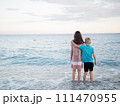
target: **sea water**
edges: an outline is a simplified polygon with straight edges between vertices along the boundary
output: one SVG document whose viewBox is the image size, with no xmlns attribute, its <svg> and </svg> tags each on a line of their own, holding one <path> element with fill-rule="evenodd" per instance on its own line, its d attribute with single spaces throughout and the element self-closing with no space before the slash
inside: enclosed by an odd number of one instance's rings
<svg viewBox="0 0 120 106">
<path fill-rule="evenodd" d="M 81 81 L 79 84 L 77 81 L 77 70 L 76 73 L 75 83 L 72 82 L 72 71 L 71 67 L 70 58 L 71 40 L 73 40 L 73 34 L 23 34 L 19 35 L 15 34 L 4 35 L 0 35 L 0 90 L 114 90 L 119 89 L 120 91 L 120 34 L 106 34 L 102 33 L 104 34 L 82 34 L 84 40 L 86 36 L 87 37 L 90 37 L 92 41 L 91 47 L 92 45 L 94 48 L 97 59 L 97 66 L 94 67 L 94 72 L 93 70 L 94 77 L 94 81 L 92 85 L 90 82 L 89 73 L 88 73 L 85 86 L 83 83 L 83 75 L 84 71 L 82 68 L 81 73 Z"/>
</svg>

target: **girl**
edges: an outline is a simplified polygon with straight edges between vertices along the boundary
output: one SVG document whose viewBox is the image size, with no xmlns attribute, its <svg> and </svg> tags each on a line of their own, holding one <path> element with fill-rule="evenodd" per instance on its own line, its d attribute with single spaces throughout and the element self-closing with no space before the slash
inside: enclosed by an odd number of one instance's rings
<svg viewBox="0 0 120 106">
<path fill-rule="evenodd" d="M 73 82 L 74 84 L 75 76 L 76 68 L 78 71 L 78 84 L 80 82 L 81 70 L 83 68 L 82 59 L 82 51 L 78 48 L 73 45 L 71 41 L 71 68 L 73 68 L 72 79 L 73 77 Z M 83 44 L 84 46 L 84 41 L 83 41 L 81 33 L 78 31 L 76 31 L 74 35 L 74 40 L 72 41 L 76 44 L 78 44 L 82 46 Z"/>
</svg>

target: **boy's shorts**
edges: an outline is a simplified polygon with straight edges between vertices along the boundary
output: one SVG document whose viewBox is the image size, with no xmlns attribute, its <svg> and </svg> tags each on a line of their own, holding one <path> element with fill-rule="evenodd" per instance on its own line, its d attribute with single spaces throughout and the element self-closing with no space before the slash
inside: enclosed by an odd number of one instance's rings
<svg viewBox="0 0 120 106">
<path fill-rule="evenodd" d="M 94 64 L 91 62 L 87 62 L 85 63 L 84 64 L 84 71 L 87 72 L 89 71 L 87 70 L 93 71 Z"/>
</svg>

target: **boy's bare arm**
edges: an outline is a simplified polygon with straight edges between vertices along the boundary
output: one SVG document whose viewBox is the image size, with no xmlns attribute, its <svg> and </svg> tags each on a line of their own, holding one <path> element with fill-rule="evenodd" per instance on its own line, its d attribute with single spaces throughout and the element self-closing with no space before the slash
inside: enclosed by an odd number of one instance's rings
<svg viewBox="0 0 120 106">
<path fill-rule="evenodd" d="M 95 53 L 93 53 L 93 56 L 95 61 L 95 65 L 97 65 L 97 63 Z"/>
<path fill-rule="evenodd" d="M 78 48 L 79 48 L 79 45 L 76 44 L 72 41 L 71 41 L 74 46 Z"/>
</svg>

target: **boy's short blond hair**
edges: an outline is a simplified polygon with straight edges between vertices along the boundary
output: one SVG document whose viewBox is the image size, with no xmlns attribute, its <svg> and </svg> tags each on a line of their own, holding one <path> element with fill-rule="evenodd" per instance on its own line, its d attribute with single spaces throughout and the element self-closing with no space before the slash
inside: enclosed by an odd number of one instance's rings
<svg viewBox="0 0 120 106">
<path fill-rule="evenodd" d="M 88 36 L 86 39 L 85 37 L 85 42 L 86 44 L 90 44 L 91 42 L 91 40 Z"/>
</svg>

